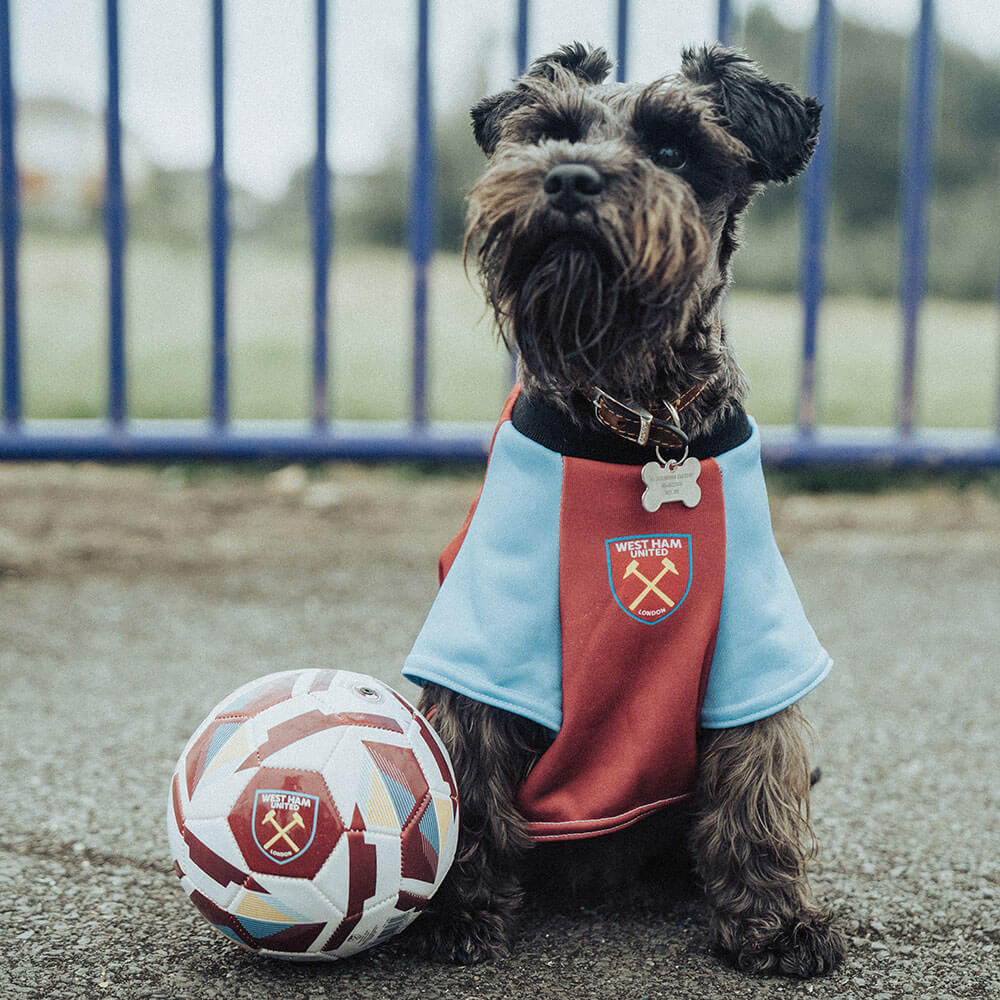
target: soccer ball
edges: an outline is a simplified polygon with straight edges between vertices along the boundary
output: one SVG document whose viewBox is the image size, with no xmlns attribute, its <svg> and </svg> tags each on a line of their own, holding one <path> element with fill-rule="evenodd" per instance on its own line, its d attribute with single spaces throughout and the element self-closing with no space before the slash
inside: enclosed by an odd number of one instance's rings
<svg viewBox="0 0 1000 1000">
<path fill-rule="evenodd" d="M 372 677 L 339 670 L 298 670 L 271 674 L 247 684 L 221 701 L 196 731 L 179 758 L 172 780 L 167 813 L 169 841 L 175 870 L 194 905 L 216 929 L 243 946 L 270 956 L 301 959 L 335 959 L 352 955 L 398 933 L 415 919 L 441 884 L 454 858 L 458 836 L 458 796 L 454 775 L 444 747 L 425 719 L 394 690 Z"/>
</svg>

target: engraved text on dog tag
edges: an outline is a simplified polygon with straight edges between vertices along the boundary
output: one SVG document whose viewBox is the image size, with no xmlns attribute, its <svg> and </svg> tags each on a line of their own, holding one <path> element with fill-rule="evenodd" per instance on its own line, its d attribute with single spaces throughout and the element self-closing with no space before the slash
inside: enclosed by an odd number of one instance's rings
<svg viewBox="0 0 1000 1000">
<path fill-rule="evenodd" d="M 690 456 L 680 463 L 672 462 L 663 465 L 655 461 L 647 463 L 642 470 L 642 479 L 646 487 L 641 499 L 643 508 L 650 513 L 657 511 L 662 504 L 677 501 L 682 502 L 685 507 L 692 508 L 698 504 L 701 498 L 701 489 L 698 483 L 700 471 L 700 463 L 697 458 Z"/>
</svg>

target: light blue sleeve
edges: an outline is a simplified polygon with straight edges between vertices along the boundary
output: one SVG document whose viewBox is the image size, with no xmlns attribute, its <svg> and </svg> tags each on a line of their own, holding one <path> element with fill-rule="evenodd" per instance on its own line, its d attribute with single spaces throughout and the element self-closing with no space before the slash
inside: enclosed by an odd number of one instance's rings
<svg viewBox="0 0 1000 1000">
<path fill-rule="evenodd" d="M 559 538 L 562 479 L 562 457 L 525 437 L 506 421 L 496 435 L 480 499 L 465 538 L 402 670 L 406 677 L 419 684 L 433 682 L 474 699 L 519 714 L 557 732 L 561 724 L 561 640 L 559 606 Z"/>
<path fill-rule="evenodd" d="M 751 437 L 743 444 L 715 459 L 721 469 L 726 521 L 726 564 L 720 623 L 701 716 L 701 725 L 706 728 L 732 728 L 772 715 L 803 697 L 825 678 L 833 663 L 811 628 L 774 538 L 760 458 L 760 435 L 755 423 Z"/>
</svg>

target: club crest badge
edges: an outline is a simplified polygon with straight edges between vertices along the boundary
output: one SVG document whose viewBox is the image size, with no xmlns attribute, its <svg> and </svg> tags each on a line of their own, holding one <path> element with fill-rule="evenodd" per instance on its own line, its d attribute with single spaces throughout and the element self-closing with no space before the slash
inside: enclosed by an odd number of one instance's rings
<svg viewBox="0 0 1000 1000">
<path fill-rule="evenodd" d="M 610 585 L 615 601 L 623 611 L 635 620 L 648 624 L 656 624 L 673 614 L 684 602 L 690 589 L 692 574 L 691 535 L 654 535 L 611 539 L 605 542 Z"/>
<path fill-rule="evenodd" d="M 258 848 L 274 863 L 282 865 L 301 857 L 314 840 L 318 815 L 318 796 L 298 792 L 275 789 L 258 789 L 255 794 L 253 817 L 253 838 Z"/>
</svg>

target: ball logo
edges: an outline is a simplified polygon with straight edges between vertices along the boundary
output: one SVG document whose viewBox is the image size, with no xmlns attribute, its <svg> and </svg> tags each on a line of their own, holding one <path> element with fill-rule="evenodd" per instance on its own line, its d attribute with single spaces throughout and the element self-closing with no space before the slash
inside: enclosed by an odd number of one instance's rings
<svg viewBox="0 0 1000 1000">
<path fill-rule="evenodd" d="M 610 586 L 616 602 L 630 617 L 646 624 L 655 624 L 670 616 L 682 605 L 690 589 L 692 574 L 691 535 L 657 535 L 610 539 L 605 542 Z"/>
<path fill-rule="evenodd" d="M 316 833 L 318 796 L 303 793 L 272 789 L 258 789 L 255 794 L 253 817 L 253 838 L 258 847 L 266 856 L 279 865 L 287 863 L 301 856 L 311 845 Z"/>
</svg>

